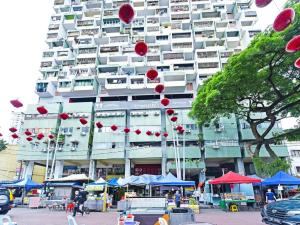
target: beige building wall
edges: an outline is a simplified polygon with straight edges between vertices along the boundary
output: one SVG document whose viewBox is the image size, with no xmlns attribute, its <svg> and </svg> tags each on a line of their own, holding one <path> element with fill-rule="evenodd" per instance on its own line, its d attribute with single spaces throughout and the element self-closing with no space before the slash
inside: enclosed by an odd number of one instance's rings
<svg viewBox="0 0 300 225">
<path fill-rule="evenodd" d="M 17 161 L 17 157 L 19 146 L 17 145 L 8 145 L 7 149 L 0 151 L 0 181 L 3 180 L 13 180 L 18 179 L 18 172 L 20 171 L 21 163 Z M 45 171 L 45 167 L 40 166 L 35 164 L 33 172 L 32 179 L 32 180 L 36 182 L 41 183 L 44 181 Z"/>
</svg>

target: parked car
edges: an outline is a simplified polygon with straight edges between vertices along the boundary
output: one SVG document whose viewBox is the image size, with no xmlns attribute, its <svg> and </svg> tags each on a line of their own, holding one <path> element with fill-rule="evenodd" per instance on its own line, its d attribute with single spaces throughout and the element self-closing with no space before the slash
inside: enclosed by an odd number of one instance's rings
<svg viewBox="0 0 300 225">
<path fill-rule="evenodd" d="M 12 207 L 12 201 L 11 196 L 12 196 L 10 191 L 8 189 L 4 188 L 0 188 L 0 215 L 3 215 L 7 213 Z"/>
<path fill-rule="evenodd" d="M 287 200 L 280 201 L 274 202 L 264 206 L 264 207 L 261 212 L 263 222 L 267 224 L 278 225 L 278 224 L 289 225 L 300 225 L 300 194 L 298 194 L 293 197 Z"/>
</svg>

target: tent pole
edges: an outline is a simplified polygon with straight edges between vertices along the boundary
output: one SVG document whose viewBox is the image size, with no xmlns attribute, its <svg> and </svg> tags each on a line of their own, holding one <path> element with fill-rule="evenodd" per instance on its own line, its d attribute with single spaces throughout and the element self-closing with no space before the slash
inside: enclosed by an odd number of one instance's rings
<svg viewBox="0 0 300 225">
<path fill-rule="evenodd" d="M 49 158 L 50 144 L 51 141 L 49 137 L 48 139 L 47 154 L 46 164 L 45 177 L 45 182 L 48 178 L 48 172 L 49 162 Z"/>
<path fill-rule="evenodd" d="M 181 177 L 181 164 L 180 157 L 179 142 L 178 134 L 176 131 L 176 138 L 177 148 L 176 148 L 178 159 L 179 174 L 179 179 L 183 179 Z"/>
<path fill-rule="evenodd" d="M 60 126 L 59 126 L 58 130 L 58 134 L 56 138 L 57 138 L 56 141 L 56 143 L 53 157 L 52 164 L 50 172 L 50 174 L 49 178 L 51 179 L 54 177 L 52 177 L 54 172 L 54 168 L 56 159 L 57 147 L 58 149 L 59 136 L 61 135 Z"/>
<path fill-rule="evenodd" d="M 174 150 L 174 154 L 176 169 L 176 173 L 177 179 L 179 175 L 178 168 L 177 154 L 176 147 L 175 138 L 174 131 L 174 127 L 171 122 L 171 127 L 172 135 Z"/>
</svg>

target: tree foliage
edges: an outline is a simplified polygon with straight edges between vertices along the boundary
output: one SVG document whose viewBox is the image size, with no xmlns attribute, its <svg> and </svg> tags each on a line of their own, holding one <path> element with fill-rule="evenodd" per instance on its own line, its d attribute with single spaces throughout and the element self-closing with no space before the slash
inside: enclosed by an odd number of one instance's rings
<svg viewBox="0 0 300 225">
<path fill-rule="evenodd" d="M 5 140 L 1 139 L 0 142 L 0 152 L 6 149 L 8 144 Z"/>
<path fill-rule="evenodd" d="M 260 175 L 262 177 L 269 177 L 275 175 L 277 172 L 282 171 L 288 172 L 289 169 L 291 165 L 290 163 L 291 162 L 284 159 L 276 158 L 274 161 L 266 163 L 267 162 L 261 159 L 262 158 L 255 157 L 254 156 L 253 161 L 256 171 L 256 173 Z"/>
<path fill-rule="evenodd" d="M 296 13 L 294 22 L 284 31 L 278 32 L 268 29 L 255 37 L 249 46 L 244 50 L 237 54 L 232 55 L 224 69 L 205 81 L 199 90 L 191 111 L 190 115 L 198 120 L 199 124 L 203 124 L 210 121 L 223 116 L 228 116 L 232 113 L 248 122 L 255 139 L 248 143 L 256 146 L 253 152 L 253 157 L 258 157 L 261 147 L 264 145 L 271 157 L 276 158 L 276 154 L 273 151 L 270 146 L 280 139 L 286 138 L 290 131 L 286 134 L 282 133 L 277 136 L 267 137 L 276 123 L 287 116 L 299 116 L 300 112 L 300 70 L 294 67 L 295 60 L 300 57 L 300 51 L 295 53 L 289 53 L 285 51 L 285 47 L 288 41 L 292 39 L 295 35 L 300 34 L 300 3 L 292 5 Z M 263 131 L 257 129 L 262 123 L 267 124 L 267 128 Z"/>
</svg>

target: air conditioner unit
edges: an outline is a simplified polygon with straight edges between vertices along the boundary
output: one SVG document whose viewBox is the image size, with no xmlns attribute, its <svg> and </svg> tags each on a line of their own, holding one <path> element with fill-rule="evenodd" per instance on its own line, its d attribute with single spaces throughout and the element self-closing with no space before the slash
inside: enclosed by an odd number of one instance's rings
<svg viewBox="0 0 300 225">
<path fill-rule="evenodd" d="M 71 151 L 75 151 L 76 149 L 76 147 L 71 147 Z"/>
<path fill-rule="evenodd" d="M 61 147 L 60 147 L 56 150 L 61 151 L 64 149 Z"/>
<path fill-rule="evenodd" d="M 67 132 L 66 134 L 65 132 L 65 135 L 70 136 L 72 136 L 72 133 L 71 132 Z"/>
<path fill-rule="evenodd" d="M 149 116 L 149 114 L 145 112 L 144 111 L 143 116 Z"/>
<path fill-rule="evenodd" d="M 87 133 L 85 132 L 81 132 L 81 136 L 86 136 Z"/>
<path fill-rule="evenodd" d="M 191 130 L 186 130 L 186 133 L 191 133 Z"/>
<path fill-rule="evenodd" d="M 154 115 L 155 116 L 159 116 L 159 112 L 155 112 Z"/>
<path fill-rule="evenodd" d="M 174 115 L 178 115 L 178 112 L 174 112 Z"/>
<path fill-rule="evenodd" d="M 45 148 L 42 149 L 43 152 L 47 152 L 47 149 Z"/>
<path fill-rule="evenodd" d="M 211 147 L 214 149 L 219 149 L 221 147 L 217 144 L 215 144 Z"/>
</svg>

